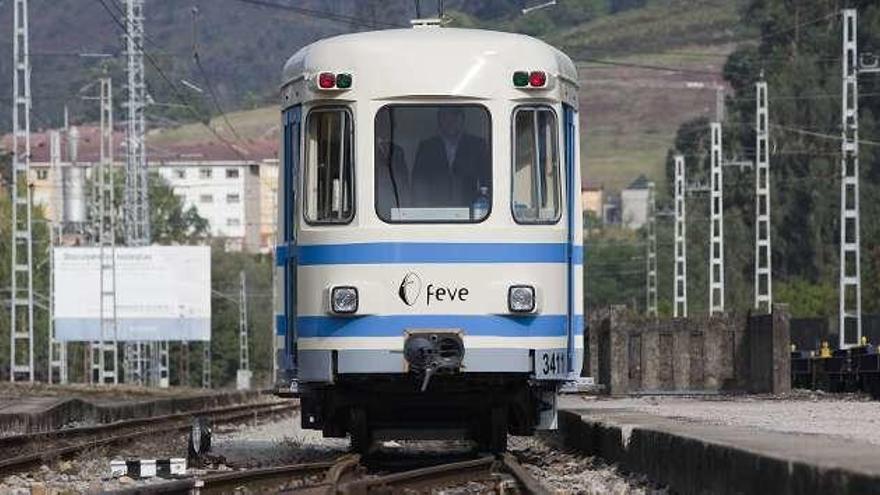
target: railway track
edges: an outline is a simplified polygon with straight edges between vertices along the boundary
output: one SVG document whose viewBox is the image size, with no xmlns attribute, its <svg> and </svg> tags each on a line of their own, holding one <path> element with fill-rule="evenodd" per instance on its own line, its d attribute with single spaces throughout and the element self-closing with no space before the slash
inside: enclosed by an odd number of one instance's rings
<svg viewBox="0 0 880 495">
<path fill-rule="evenodd" d="M 191 420 L 194 416 L 208 418 L 215 424 L 222 424 L 252 418 L 259 418 L 289 413 L 298 407 L 296 403 L 290 402 L 279 403 L 275 402 L 229 406 L 121 421 L 112 423 L 11 436 L 0 438 L 0 474 L 8 474 L 22 471 L 49 460 L 68 457 L 91 448 L 117 445 L 144 437 L 184 431 L 188 431 L 192 427 Z"/>
<path fill-rule="evenodd" d="M 286 493 L 309 495 L 357 495 L 406 493 L 420 493 L 439 488 L 451 488 L 472 483 L 478 483 L 491 493 L 547 495 L 551 492 L 525 470 L 511 454 L 498 456 L 486 455 L 473 459 L 440 464 L 422 468 L 390 473 L 371 473 L 361 464 L 359 455 L 344 455 L 335 461 L 249 469 L 234 472 L 214 473 L 114 492 L 119 495 L 147 494 Z"/>
</svg>

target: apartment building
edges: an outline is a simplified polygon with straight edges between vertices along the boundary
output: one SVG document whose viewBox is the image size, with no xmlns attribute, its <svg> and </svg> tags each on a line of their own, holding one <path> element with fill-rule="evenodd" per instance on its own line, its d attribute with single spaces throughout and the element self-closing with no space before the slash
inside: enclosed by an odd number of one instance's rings
<svg viewBox="0 0 880 495">
<path fill-rule="evenodd" d="M 148 167 L 165 180 L 187 209 L 192 206 L 209 222 L 210 233 L 213 238 L 224 239 L 227 250 L 268 253 L 274 248 L 277 195 L 277 176 L 278 164 L 275 140 L 268 139 L 256 142 L 246 149 L 232 149 L 212 143 L 191 143 L 151 150 L 148 142 Z M 94 127 L 80 127 L 75 141 L 65 136 L 60 160 L 55 164 L 50 160 L 48 133 L 32 133 L 31 182 L 35 207 L 40 207 L 53 222 L 85 222 L 88 214 L 88 185 L 95 166 L 99 163 L 98 129 Z M 116 173 L 124 174 L 124 155 L 118 151 L 114 163 Z M 124 141 L 122 133 L 116 133 L 114 139 L 118 144 Z M 8 149 L 10 139 L 7 135 L 1 143 Z"/>
</svg>

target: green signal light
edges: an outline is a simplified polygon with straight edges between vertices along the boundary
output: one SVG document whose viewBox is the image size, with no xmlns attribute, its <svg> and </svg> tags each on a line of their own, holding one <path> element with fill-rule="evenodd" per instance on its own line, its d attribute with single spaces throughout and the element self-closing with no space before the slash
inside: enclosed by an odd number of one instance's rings
<svg viewBox="0 0 880 495">
<path fill-rule="evenodd" d="M 345 73 L 341 73 L 336 75 L 336 87 L 340 89 L 348 89 L 352 87 L 353 78 L 351 74 Z"/>
<path fill-rule="evenodd" d="M 529 80 L 529 76 L 528 72 L 522 71 L 516 71 L 513 75 L 513 83 L 515 87 L 523 87 L 528 86 Z"/>
</svg>

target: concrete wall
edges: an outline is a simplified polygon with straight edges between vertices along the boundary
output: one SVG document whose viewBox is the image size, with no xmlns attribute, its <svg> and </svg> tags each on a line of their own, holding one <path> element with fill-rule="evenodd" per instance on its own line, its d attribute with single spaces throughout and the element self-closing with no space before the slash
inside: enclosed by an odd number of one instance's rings
<svg viewBox="0 0 880 495">
<path fill-rule="evenodd" d="M 711 317 L 667 320 L 657 320 L 635 317 L 615 308 L 598 313 L 591 321 L 588 337 L 590 374 L 612 394 L 671 392 L 740 391 L 758 393 L 781 393 L 790 390 L 789 317 L 784 305 L 776 305 L 773 315 L 749 316 L 731 314 Z"/>
</svg>

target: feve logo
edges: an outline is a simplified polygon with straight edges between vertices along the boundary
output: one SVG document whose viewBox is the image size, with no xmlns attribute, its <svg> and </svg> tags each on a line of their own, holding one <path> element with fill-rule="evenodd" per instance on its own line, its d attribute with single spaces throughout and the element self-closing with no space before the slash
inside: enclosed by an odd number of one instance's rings
<svg viewBox="0 0 880 495">
<path fill-rule="evenodd" d="M 418 300 L 422 287 L 422 282 L 419 276 L 413 272 L 409 272 L 404 277 L 399 287 L 398 294 L 401 300 L 408 306 L 413 306 Z"/>
</svg>

